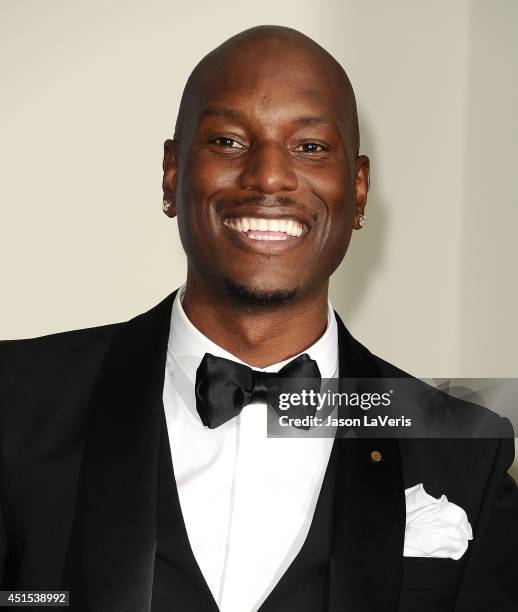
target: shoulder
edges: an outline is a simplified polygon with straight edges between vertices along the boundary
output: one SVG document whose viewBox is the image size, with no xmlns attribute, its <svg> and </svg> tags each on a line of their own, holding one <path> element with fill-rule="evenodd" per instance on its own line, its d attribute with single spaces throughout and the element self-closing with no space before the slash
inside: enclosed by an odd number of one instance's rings
<svg viewBox="0 0 518 612">
<path fill-rule="evenodd" d="M 369 377 L 395 381 L 392 386 L 398 389 L 406 400 L 402 406 L 420 421 L 422 428 L 420 433 L 427 436 L 487 439 L 493 438 L 513 438 L 513 428 L 509 419 L 500 415 L 497 411 L 504 411 L 501 407 L 493 405 L 480 393 L 475 393 L 464 384 L 455 384 L 455 379 L 450 380 L 452 384 L 446 385 L 446 389 L 437 387 L 426 381 L 431 379 L 421 379 L 407 372 L 372 352 L 349 334 L 354 350 L 355 357 L 370 365 L 364 370 L 370 372 Z M 464 382 L 461 378 L 458 382 Z"/>
<path fill-rule="evenodd" d="M 58 333 L 27 339 L 0 341 L 0 380 L 4 385 L 14 381 L 18 376 L 26 380 L 33 377 L 46 378 L 53 373 L 63 372 L 85 367 L 91 367 L 105 352 L 124 324 L 124 322 L 101 326 Z"/>
<path fill-rule="evenodd" d="M 0 419 L 11 418 L 19 421 L 25 417 L 32 419 L 33 415 L 46 413 L 59 405 L 69 410 L 81 409 L 112 352 L 116 350 L 124 357 L 126 349 L 140 351 L 146 344 L 152 342 L 153 332 L 157 327 L 167 332 L 172 302 L 176 293 L 175 291 L 149 310 L 126 321 L 100 326 L 64 332 L 28 339 L 0 341 Z"/>
<path fill-rule="evenodd" d="M 20 426 L 23 430 L 30 424 L 47 422 L 50 424 L 60 420 L 76 419 L 81 414 L 86 404 L 85 400 L 94 385 L 110 347 L 124 325 L 122 322 L 103 326 L 64 332 L 30 339 L 0 341 L 0 422 L 6 432 L 15 432 Z"/>
</svg>

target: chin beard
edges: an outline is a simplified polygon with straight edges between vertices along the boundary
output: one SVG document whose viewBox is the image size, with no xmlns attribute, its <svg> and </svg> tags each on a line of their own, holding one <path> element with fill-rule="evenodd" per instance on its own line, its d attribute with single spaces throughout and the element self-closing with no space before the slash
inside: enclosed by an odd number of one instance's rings
<svg viewBox="0 0 518 612">
<path fill-rule="evenodd" d="M 294 299 L 297 294 L 297 289 L 287 290 L 289 289 L 282 289 L 271 291 L 266 291 L 247 285 L 235 282 L 227 277 L 224 281 L 224 287 L 227 293 L 234 299 L 244 304 L 253 305 L 277 305 L 286 303 Z"/>
</svg>

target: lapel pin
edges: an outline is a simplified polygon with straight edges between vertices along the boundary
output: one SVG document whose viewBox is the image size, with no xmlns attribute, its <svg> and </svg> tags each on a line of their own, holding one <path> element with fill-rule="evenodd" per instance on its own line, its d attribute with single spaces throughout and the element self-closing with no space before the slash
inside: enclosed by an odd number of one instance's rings
<svg viewBox="0 0 518 612">
<path fill-rule="evenodd" d="M 377 450 L 373 450 L 370 454 L 370 459 L 371 457 L 372 462 L 376 463 L 380 462 L 382 458 L 382 454 L 378 451 Z"/>
</svg>

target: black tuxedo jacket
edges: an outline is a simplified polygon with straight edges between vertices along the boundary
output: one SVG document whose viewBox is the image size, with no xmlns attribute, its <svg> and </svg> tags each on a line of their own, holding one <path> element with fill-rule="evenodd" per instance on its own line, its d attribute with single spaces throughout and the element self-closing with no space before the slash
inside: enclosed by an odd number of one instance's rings
<svg viewBox="0 0 518 612">
<path fill-rule="evenodd" d="M 70 589 L 72 609 L 94 612 L 146 612 L 150 610 L 156 542 L 157 468 L 166 352 L 174 293 L 153 309 L 127 322 L 33 339 L 0 342 L 0 580 L 2 589 Z M 514 612 L 518 609 L 518 490 L 507 471 L 515 456 L 509 421 L 481 408 L 481 417 L 502 435 L 483 439 L 335 439 L 333 450 L 337 458 L 332 545 L 329 566 L 329 612 L 417 611 Z M 444 494 L 467 512 L 475 536 L 461 560 L 403 557 L 405 521 L 404 489 L 421 482 L 432 496 Z M 341 377 L 399 377 L 404 373 L 375 356 L 352 337 L 338 317 L 340 373 Z M 446 407 L 461 416 L 467 407 L 460 402 Z M 370 456 L 372 449 L 381 452 L 382 460 L 374 464 Z"/>
</svg>

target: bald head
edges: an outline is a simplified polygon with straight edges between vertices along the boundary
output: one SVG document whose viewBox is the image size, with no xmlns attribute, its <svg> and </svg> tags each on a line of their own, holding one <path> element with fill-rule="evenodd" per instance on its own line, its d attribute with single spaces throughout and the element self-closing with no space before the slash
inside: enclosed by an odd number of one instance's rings
<svg viewBox="0 0 518 612">
<path fill-rule="evenodd" d="M 242 88 L 248 86 L 265 101 L 277 90 L 286 88 L 298 79 L 300 91 L 319 96 L 337 118 L 351 158 L 357 157 L 359 149 L 359 134 L 356 104 L 353 89 L 343 68 L 328 52 L 309 37 L 298 31 L 287 27 L 266 25 L 250 28 L 228 39 L 204 57 L 194 69 L 188 79 L 182 97 L 175 129 L 175 139 L 181 142 L 190 139 L 205 105 L 226 90 L 233 90 L 238 86 Z"/>
</svg>

